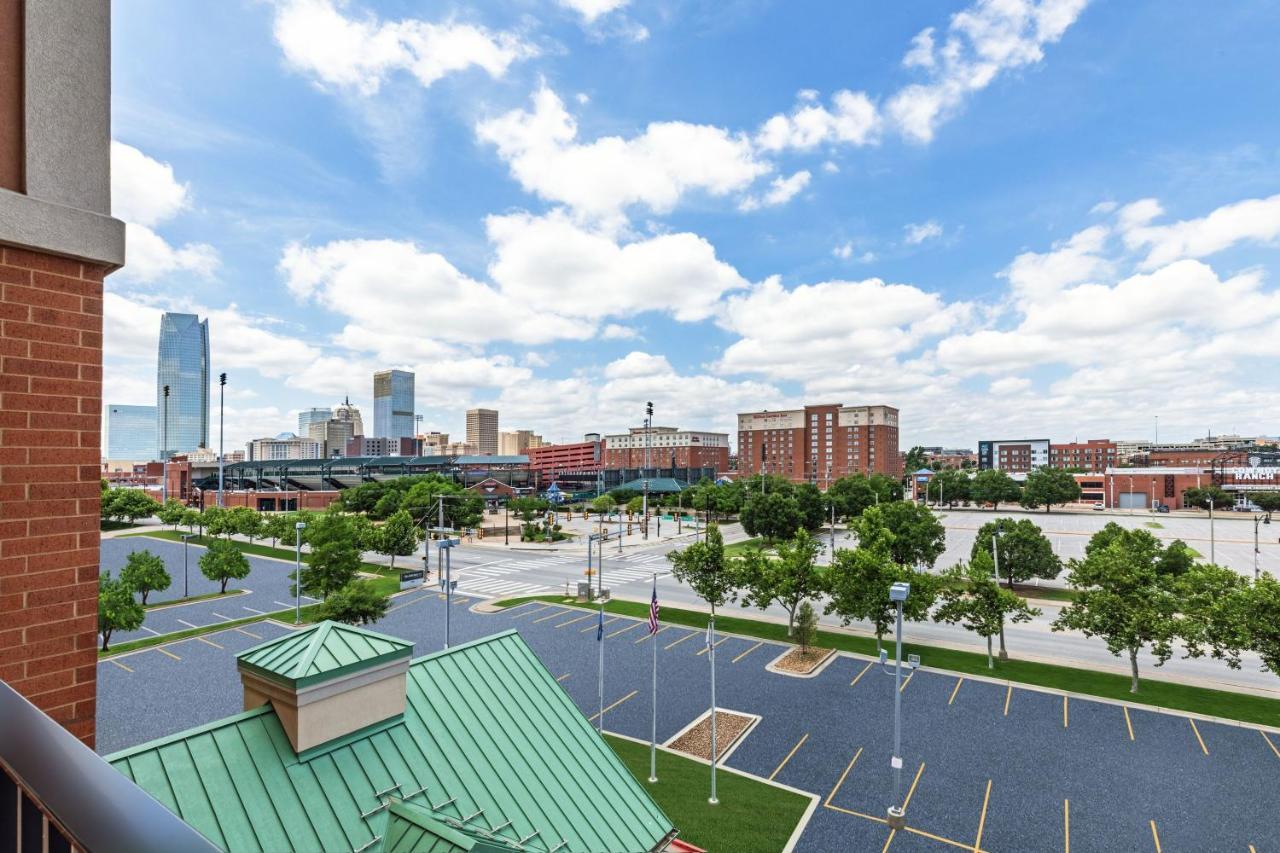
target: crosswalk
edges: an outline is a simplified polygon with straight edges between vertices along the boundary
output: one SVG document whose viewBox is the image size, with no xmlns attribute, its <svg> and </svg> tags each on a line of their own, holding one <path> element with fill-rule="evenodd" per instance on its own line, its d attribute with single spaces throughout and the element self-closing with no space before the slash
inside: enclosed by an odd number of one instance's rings
<svg viewBox="0 0 1280 853">
<path fill-rule="evenodd" d="M 585 567 L 585 555 L 557 555 L 545 557 L 510 559 L 456 571 L 458 591 L 492 597 L 508 597 L 543 594 L 563 587 L 556 585 L 521 579 L 526 573 L 536 571 L 543 572 L 564 568 L 567 576 L 577 578 Z M 650 580 L 656 570 L 661 578 L 669 573 L 663 569 L 669 565 L 665 555 L 632 553 L 619 556 L 605 554 L 604 580 L 611 588 L 641 580 Z"/>
</svg>

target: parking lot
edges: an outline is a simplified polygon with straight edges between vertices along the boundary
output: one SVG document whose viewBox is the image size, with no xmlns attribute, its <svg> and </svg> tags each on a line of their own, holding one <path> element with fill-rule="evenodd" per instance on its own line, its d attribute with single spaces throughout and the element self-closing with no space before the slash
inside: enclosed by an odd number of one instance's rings
<svg viewBox="0 0 1280 853">
<path fill-rule="evenodd" d="M 893 679 L 866 659 L 840 656 L 813 679 L 782 676 L 764 670 L 783 645 L 727 636 L 716 648 L 719 707 L 761 716 L 725 764 L 814 794 L 821 799 L 797 849 L 910 850 L 1272 850 L 1280 846 L 1280 735 L 1265 731 L 921 669 L 903 686 L 903 793 L 909 829 L 892 834 L 882 819 L 893 792 L 891 767 Z M 99 749 L 106 752 L 241 710 L 232 654 L 257 640 L 231 631 L 208 637 L 222 648 L 191 640 L 171 650 L 181 661 L 151 651 L 100 664 Z M 708 662 L 703 631 L 668 625 L 650 639 L 643 621 L 609 616 L 606 633 L 605 729 L 647 740 L 649 734 L 651 643 L 657 643 L 659 660 L 658 739 L 665 742 L 708 709 Z M 595 616 L 579 609 L 534 603 L 491 616 L 472 613 L 467 599 L 457 598 L 450 617 L 454 643 L 508 628 L 517 628 L 587 716 L 597 714 Z M 444 602 L 433 592 L 402 597 L 376 630 L 416 641 L 419 654 L 443 644 Z M 287 627 L 248 628 L 266 638 Z"/>
</svg>

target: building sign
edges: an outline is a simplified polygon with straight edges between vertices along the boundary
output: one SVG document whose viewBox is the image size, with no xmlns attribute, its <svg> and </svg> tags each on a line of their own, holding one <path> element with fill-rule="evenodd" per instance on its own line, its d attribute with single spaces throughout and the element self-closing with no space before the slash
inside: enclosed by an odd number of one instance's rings
<svg viewBox="0 0 1280 853">
<path fill-rule="evenodd" d="M 1272 481 L 1280 474 L 1280 467 L 1264 466 L 1255 467 L 1237 467 L 1222 469 L 1222 474 L 1231 477 L 1237 481 Z"/>
<path fill-rule="evenodd" d="M 400 571 L 400 589 L 404 590 L 425 584 L 425 574 L 424 570 L 419 569 L 417 570 L 404 570 Z"/>
</svg>

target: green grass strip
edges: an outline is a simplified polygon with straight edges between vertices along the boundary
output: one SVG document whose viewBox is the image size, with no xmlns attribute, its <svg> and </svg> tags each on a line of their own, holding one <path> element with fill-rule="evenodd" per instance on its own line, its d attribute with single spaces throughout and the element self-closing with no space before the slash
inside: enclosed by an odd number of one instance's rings
<svg viewBox="0 0 1280 853">
<path fill-rule="evenodd" d="M 606 734 L 605 739 L 635 777 L 679 829 L 682 840 L 711 851 L 735 851 L 741 853 L 770 853 L 783 849 L 810 802 L 806 797 L 765 783 L 723 771 L 717 773 L 717 805 L 709 805 L 710 767 L 706 765 L 659 749 L 656 759 L 658 783 L 649 784 L 649 746 Z"/>
<path fill-rule="evenodd" d="M 296 560 L 296 552 L 292 549 L 274 547 L 257 543 L 250 543 L 235 539 L 223 540 L 219 537 L 201 536 L 196 535 L 190 539 L 191 544 L 206 547 L 211 541 L 229 541 L 243 553 L 248 555 L 279 559 L 292 562 Z M 180 543 L 182 534 L 178 531 L 170 530 L 150 530 L 137 533 L 127 534 L 116 538 L 148 537 Z M 360 570 L 381 575 L 388 575 L 390 571 L 389 567 L 381 564 L 362 562 Z M 304 563 L 308 554 L 304 551 L 303 556 Z"/>
<path fill-rule="evenodd" d="M 1139 694 L 1129 693 L 1129 676 L 1058 665 L 1012 659 L 996 662 L 993 669 L 988 668 L 985 654 L 944 648 L 916 643 L 904 643 L 904 654 L 913 653 L 921 655 L 923 665 L 933 670 L 992 677 L 1015 682 L 1122 701 L 1134 705 L 1146 705 L 1271 726 L 1280 725 L 1280 700 L 1253 695 L 1145 678 L 1141 680 Z M 717 614 L 717 628 L 725 632 L 780 642 L 789 642 L 786 625 L 721 614 Z M 838 632 L 818 631 L 818 645 L 873 657 L 877 655 L 875 638 Z M 707 613 L 663 606 L 661 618 L 666 623 L 701 629 L 706 625 Z M 647 603 L 613 600 L 605 605 L 609 613 L 647 619 Z M 595 605 L 579 605 L 558 595 L 545 595 L 496 602 L 496 606 L 507 607 L 534 600 L 595 609 Z"/>
<path fill-rule="evenodd" d="M 245 594 L 245 590 L 233 590 L 225 592 L 215 592 L 181 598 L 172 600 L 156 601 L 144 605 L 144 610 L 151 610 L 157 608 L 183 605 L 206 600 Z"/>
<path fill-rule="evenodd" d="M 266 614 L 175 632 L 133 640 L 112 645 L 105 653 L 100 648 L 97 657 L 101 660 L 129 652 L 213 633 L 270 619 L 292 623 L 296 611 L 292 608 Z M 319 621 L 319 604 L 302 606 L 301 614 L 303 625 Z"/>
</svg>

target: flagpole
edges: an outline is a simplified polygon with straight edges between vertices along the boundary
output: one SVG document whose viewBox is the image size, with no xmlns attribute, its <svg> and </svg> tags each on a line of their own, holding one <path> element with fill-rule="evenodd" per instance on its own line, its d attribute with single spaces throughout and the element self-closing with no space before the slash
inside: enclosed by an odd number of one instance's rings
<svg viewBox="0 0 1280 853">
<path fill-rule="evenodd" d="M 657 643 L 656 639 L 657 627 L 655 620 L 651 624 L 652 668 L 652 703 L 650 773 L 649 782 L 654 784 L 658 781 L 656 773 L 656 726 L 657 704 Z M 653 590 L 651 602 L 651 618 L 653 618 L 653 609 L 656 604 L 656 587 L 657 573 L 653 572 Z"/>
<path fill-rule="evenodd" d="M 709 804 L 718 804 L 716 788 L 716 766 L 718 758 L 716 727 L 715 672 L 715 647 L 714 608 L 713 604 L 709 627 L 709 637 L 710 641 L 709 652 L 711 671 L 711 794 Z"/>
</svg>

